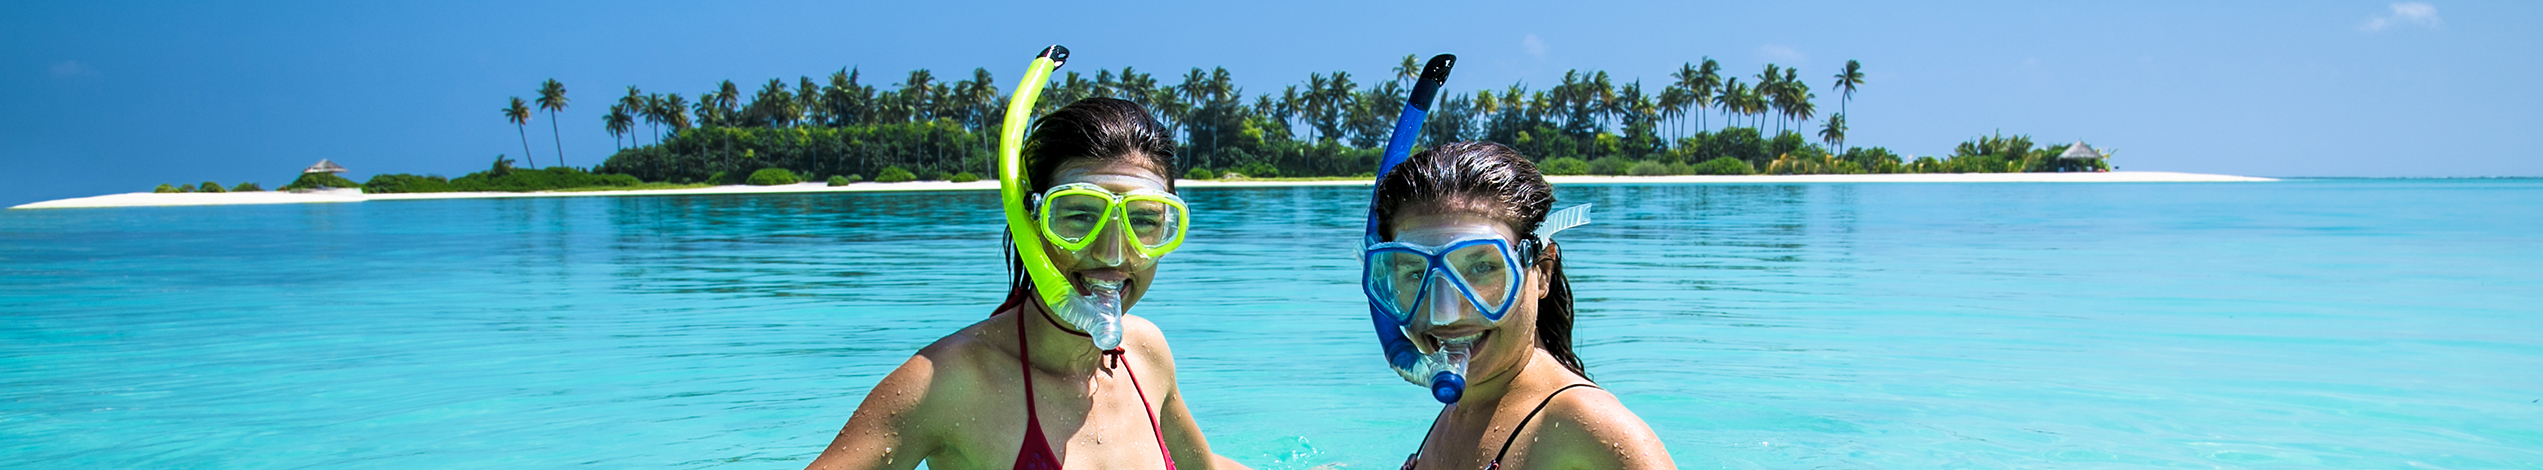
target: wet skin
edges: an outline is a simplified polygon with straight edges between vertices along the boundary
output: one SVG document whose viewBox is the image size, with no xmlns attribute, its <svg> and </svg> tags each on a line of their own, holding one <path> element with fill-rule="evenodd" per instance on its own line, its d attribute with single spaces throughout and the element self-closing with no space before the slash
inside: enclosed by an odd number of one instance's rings
<svg viewBox="0 0 2543 470">
<path fill-rule="evenodd" d="M 1539 344 L 1535 332 L 1539 301 L 1547 295 L 1548 273 L 1541 262 L 1525 268 L 1519 297 L 1497 323 L 1486 319 L 1452 287 L 1435 285 L 1406 328 L 1410 337 L 1423 352 L 1437 351 L 1444 342 L 1471 342 L 1473 354 L 1468 367 L 1468 387 L 1459 403 L 1444 407 L 1421 450 L 1419 469 L 1484 469 L 1522 419 L 1548 395 L 1565 386 L 1590 382 L 1566 368 Z M 1675 469 L 1662 443 L 1645 423 L 1603 389 L 1577 388 L 1556 396 L 1519 434 L 1501 463 L 1503 469 Z M 1412 212 L 1391 222 L 1393 240 L 1419 244 L 1441 244 L 1463 237 L 1481 235 L 1496 236 L 1518 248 L 1516 232 L 1503 223 L 1482 214 L 1458 212 Z"/>
<path fill-rule="evenodd" d="M 807 469 L 910 469 L 924 461 L 933 469 L 1007 469 L 1015 464 L 1027 423 L 1020 348 L 1017 339 L 1018 315 L 1030 346 L 1032 387 L 1042 429 L 1065 468 L 1163 468 L 1157 435 L 1147 417 L 1152 411 L 1178 469 L 1246 468 L 1212 453 L 1179 394 L 1171 352 L 1161 332 L 1150 321 L 1126 314 L 1123 319 L 1125 362 L 1136 372 L 1138 388 L 1123 367 L 1112 367 L 1085 336 L 1058 322 L 1037 299 L 999 312 L 927 346 L 876 385 L 829 446 Z M 1054 265 L 1084 294 L 1090 280 L 1122 282 L 1123 309 L 1128 310 L 1147 291 L 1157 263 L 1125 245 L 1123 229 L 1116 223 L 1082 254 L 1047 248 Z M 1053 173 L 1053 186 L 1084 181 L 1118 193 L 1143 188 L 1165 190 L 1165 180 L 1154 171 L 1122 159 L 1102 162 L 1081 159 L 1065 164 Z M 1142 394 L 1153 408 L 1142 409 Z"/>
</svg>

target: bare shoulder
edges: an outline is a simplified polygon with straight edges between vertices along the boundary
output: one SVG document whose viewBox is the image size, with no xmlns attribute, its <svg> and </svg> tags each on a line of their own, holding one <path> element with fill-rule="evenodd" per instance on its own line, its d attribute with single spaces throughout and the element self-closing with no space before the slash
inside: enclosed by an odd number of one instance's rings
<svg viewBox="0 0 2543 470">
<path fill-rule="evenodd" d="M 1123 320 L 1124 336 L 1124 346 L 1137 361 L 1143 373 L 1153 370 L 1153 375 L 1168 378 L 1165 383 L 1170 384 L 1174 373 L 1174 365 L 1173 354 L 1161 329 L 1147 319 L 1133 315 L 1125 315 Z"/>
<path fill-rule="evenodd" d="M 808 468 L 817 469 L 905 469 L 951 448 L 947 430 L 936 426 L 962 414 L 983 392 L 983 364 L 996 347 L 978 339 L 979 324 L 938 340 L 917 352 L 878 382 L 869 392 L 831 443 Z"/>
<path fill-rule="evenodd" d="M 1602 388 L 1584 387 L 1561 392 L 1548 402 L 1535 428 L 1536 444 L 1531 446 L 1522 468 L 1537 469 L 1604 468 L 1629 469 L 1667 469 L 1675 467 L 1663 444 L 1648 425 L 1610 393 Z"/>
</svg>

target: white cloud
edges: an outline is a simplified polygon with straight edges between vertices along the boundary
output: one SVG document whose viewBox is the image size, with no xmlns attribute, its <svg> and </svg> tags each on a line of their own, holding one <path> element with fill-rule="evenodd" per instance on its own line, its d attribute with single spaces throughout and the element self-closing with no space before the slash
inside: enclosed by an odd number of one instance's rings
<svg viewBox="0 0 2543 470">
<path fill-rule="evenodd" d="M 1762 46 L 1758 49 L 1758 53 L 1769 61 L 1789 63 L 1807 62 L 1807 55 L 1795 49 L 1784 46 L 1770 44 Z"/>
<path fill-rule="evenodd" d="M 2360 31 L 2377 32 L 2396 27 L 2411 26 L 2420 26 L 2436 29 L 2442 29 L 2443 23 L 2432 4 L 2421 2 L 2402 2 L 2389 5 L 2390 13 L 2370 15 L 2359 27 Z"/>
<path fill-rule="evenodd" d="M 99 71 L 77 61 L 65 61 L 49 67 L 52 76 L 61 78 L 98 75 Z"/>
<path fill-rule="evenodd" d="M 1539 59 L 1545 59 L 1550 51 L 1550 47 L 1538 36 L 1534 34 L 1528 34 L 1523 39 L 1521 44 L 1524 50 L 1529 54 Z"/>
</svg>

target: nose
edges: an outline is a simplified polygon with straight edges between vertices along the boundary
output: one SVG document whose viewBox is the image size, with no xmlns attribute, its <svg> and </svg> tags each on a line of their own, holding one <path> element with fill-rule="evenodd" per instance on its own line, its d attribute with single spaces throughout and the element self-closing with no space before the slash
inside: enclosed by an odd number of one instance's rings
<svg viewBox="0 0 2543 470">
<path fill-rule="evenodd" d="M 1128 237 L 1126 236 L 1127 222 L 1115 217 L 1107 227 L 1096 234 L 1096 239 L 1092 245 L 1088 247 L 1090 256 L 1108 266 L 1120 266 L 1124 264 L 1126 256 Z"/>
<path fill-rule="evenodd" d="M 1453 324 L 1472 314 L 1472 307 L 1452 281 L 1443 273 L 1432 271 L 1426 281 L 1428 290 L 1420 311 L 1427 319 L 1428 324 L 1435 327 Z"/>
</svg>

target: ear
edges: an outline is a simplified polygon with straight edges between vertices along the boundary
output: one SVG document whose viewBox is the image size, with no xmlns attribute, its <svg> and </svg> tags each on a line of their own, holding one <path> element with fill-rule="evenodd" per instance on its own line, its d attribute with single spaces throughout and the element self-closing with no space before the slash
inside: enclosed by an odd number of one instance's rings
<svg viewBox="0 0 2543 470">
<path fill-rule="evenodd" d="M 1550 282 L 1551 276 L 1550 261 L 1559 260 L 1559 248 L 1550 242 L 1545 244 L 1540 260 L 1529 267 L 1528 287 L 1533 292 L 1529 300 L 1531 304 L 1538 302 L 1550 294 Z"/>
</svg>

